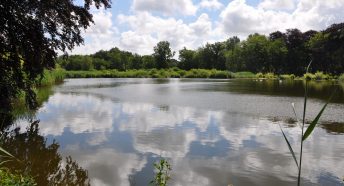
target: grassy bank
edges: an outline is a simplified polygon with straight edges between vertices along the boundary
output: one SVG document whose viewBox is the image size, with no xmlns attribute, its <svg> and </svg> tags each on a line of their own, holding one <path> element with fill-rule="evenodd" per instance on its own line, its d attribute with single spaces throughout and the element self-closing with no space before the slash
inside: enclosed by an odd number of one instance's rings
<svg viewBox="0 0 344 186">
<path fill-rule="evenodd" d="M 54 84 L 62 83 L 65 77 L 65 70 L 61 69 L 57 69 L 53 70 L 45 70 L 43 75 L 42 78 L 38 78 L 36 84 L 37 87 L 47 86 L 56 85 Z"/>
<path fill-rule="evenodd" d="M 235 77 L 235 73 L 230 72 L 218 70 L 194 69 L 187 71 L 176 68 L 169 69 L 163 69 L 157 70 L 159 69 L 141 70 L 129 70 L 125 71 L 111 70 L 86 71 L 65 71 L 65 77 L 68 78 L 125 78 L 210 78 L 227 79 Z"/>
<path fill-rule="evenodd" d="M 316 80 L 327 80 L 338 79 L 344 81 L 344 74 L 338 77 L 323 73 L 324 72 L 308 73 L 304 74 L 304 76 L 298 77 L 293 74 L 284 74 L 278 75 L 271 73 L 259 73 L 255 74 L 251 72 L 234 72 L 218 70 L 212 69 L 213 70 L 201 69 L 192 69 L 188 71 L 183 70 L 176 68 L 171 68 L 169 69 L 152 69 L 146 70 L 142 69 L 138 70 L 129 70 L 125 71 L 111 70 L 102 70 L 80 71 L 61 71 L 66 78 L 206 78 L 221 79 L 242 78 L 265 79 L 272 79 L 291 80 L 296 79 L 303 80 L 301 79 Z"/>
</svg>

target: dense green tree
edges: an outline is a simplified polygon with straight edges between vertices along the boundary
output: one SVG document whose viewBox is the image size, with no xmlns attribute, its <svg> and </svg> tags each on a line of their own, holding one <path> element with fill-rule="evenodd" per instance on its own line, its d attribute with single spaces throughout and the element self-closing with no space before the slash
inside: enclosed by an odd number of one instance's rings
<svg viewBox="0 0 344 186">
<path fill-rule="evenodd" d="M 310 61 L 310 56 L 309 52 L 306 47 L 307 38 L 305 36 L 300 30 L 296 29 L 288 29 L 286 33 L 286 45 L 288 49 L 288 56 L 287 54 L 288 65 L 286 65 L 286 73 L 294 73 L 298 75 L 300 75 L 304 73 L 306 67 Z"/>
<path fill-rule="evenodd" d="M 235 71 L 233 72 L 242 71 L 248 70 L 246 68 L 246 65 L 243 59 L 242 50 L 242 49 L 241 45 L 238 45 L 234 47 L 234 49 L 226 51 L 225 55 L 226 59 L 226 68 L 230 71 Z"/>
<path fill-rule="evenodd" d="M 105 60 L 100 58 L 94 58 L 96 57 L 92 58 L 92 61 L 94 69 L 99 70 L 103 70 L 108 69 L 110 68 L 110 64 L 109 62 Z"/>
<path fill-rule="evenodd" d="M 103 5 L 106 8 L 110 7 L 109 0 L 85 0 L 83 6 L 76 5 L 73 1 L 68 0 L 50 1 L 26 0 L 0 0 L 0 13 L 1 11 L 0 21 L 0 104 L 3 109 L 9 107 L 12 99 L 17 97 L 21 91 L 25 91 L 27 103 L 31 107 L 35 107 L 35 95 L 32 89 L 34 83 L 38 76 L 42 75 L 45 68 L 53 68 L 57 57 L 57 50 L 64 51 L 73 49 L 75 46 L 83 43 L 83 39 L 81 35 L 81 30 L 87 28 L 93 22 L 91 13 L 89 11 L 92 3 L 98 8 Z M 6 109 L 1 112 L 5 112 Z"/>
<path fill-rule="evenodd" d="M 73 55 L 68 57 L 68 60 L 63 60 L 61 64 L 61 66 L 67 70 L 89 70 L 93 69 L 93 62 L 91 57 L 89 56 L 75 55 Z"/>
<path fill-rule="evenodd" d="M 169 67 L 168 66 L 169 61 L 171 60 L 175 53 L 171 51 L 170 44 L 168 41 L 161 41 L 154 47 L 154 51 L 153 55 L 155 59 L 156 63 L 158 69 L 165 68 Z"/>
<path fill-rule="evenodd" d="M 240 39 L 236 36 L 234 36 L 228 39 L 224 42 L 226 49 L 227 50 L 234 50 L 235 47 L 240 43 Z"/>
<path fill-rule="evenodd" d="M 142 60 L 143 66 L 145 69 L 149 69 L 156 68 L 157 65 L 156 64 L 155 58 L 151 55 L 144 55 L 143 57 L 142 55 Z"/>
<path fill-rule="evenodd" d="M 187 70 L 199 68 L 198 64 L 195 57 L 196 57 L 196 52 L 192 50 L 189 50 L 184 47 L 183 49 L 179 51 L 179 62 L 178 67 L 182 69 Z"/>
<path fill-rule="evenodd" d="M 144 66 L 143 61 L 141 56 L 137 54 L 134 54 L 132 58 L 131 57 L 130 69 L 142 69 Z"/>
<path fill-rule="evenodd" d="M 272 72 L 278 74 L 282 74 L 285 72 L 282 70 L 286 69 L 287 61 L 286 62 L 287 58 L 288 50 L 285 43 L 283 38 L 275 38 L 274 40 L 270 40 L 270 41 L 268 44 L 268 58 L 267 67 L 266 67 L 268 72 Z"/>
<path fill-rule="evenodd" d="M 246 41 L 242 43 L 242 53 L 245 65 L 248 71 L 255 72 L 269 72 L 269 63 L 268 47 L 269 43 L 267 38 L 263 35 L 255 34 L 254 35 L 250 35 Z"/>
</svg>

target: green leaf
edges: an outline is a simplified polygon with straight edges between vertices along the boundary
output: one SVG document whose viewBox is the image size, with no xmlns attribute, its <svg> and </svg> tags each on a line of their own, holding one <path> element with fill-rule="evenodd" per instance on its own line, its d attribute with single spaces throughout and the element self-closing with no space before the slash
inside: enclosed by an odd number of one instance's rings
<svg viewBox="0 0 344 186">
<path fill-rule="evenodd" d="M 311 123 L 308 127 L 304 134 L 302 138 L 302 141 L 306 140 L 309 135 L 311 134 L 319 120 L 323 112 L 327 106 L 328 105 L 328 101 L 323 107 L 316 117 Z"/>
<path fill-rule="evenodd" d="M 285 134 L 280 125 L 279 123 L 279 125 L 280 129 L 287 144 L 290 152 L 291 152 L 292 155 L 297 167 L 299 168 L 299 166 L 294 152 Z"/>
<path fill-rule="evenodd" d="M 302 141 L 306 140 L 309 135 L 311 134 L 319 120 L 325 109 L 335 93 L 337 89 L 332 93 L 332 94 L 326 103 L 315 118 L 308 127 L 304 134 L 302 138 Z"/>
</svg>

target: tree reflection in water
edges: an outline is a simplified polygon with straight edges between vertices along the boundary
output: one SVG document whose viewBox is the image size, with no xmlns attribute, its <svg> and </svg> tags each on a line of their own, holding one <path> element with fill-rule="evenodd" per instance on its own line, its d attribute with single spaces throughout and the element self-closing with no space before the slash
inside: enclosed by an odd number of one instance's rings
<svg viewBox="0 0 344 186">
<path fill-rule="evenodd" d="M 60 146 L 55 140 L 49 146 L 45 137 L 39 135 L 39 121 L 34 121 L 26 130 L 25 132 L 20 132 L 20 128 L 10 129 L 1 132 L 2 138 L 2 147 L 7 150 L 19 160 L 4 163 L 3 166 L 14 172 L 24 175 L 29 175 L 33 177 L 38 185 L 90 185 L 89 183 L 88 172 L 77 164 L 69 155 L 64 163 L 62 156 L 57 152 Z"/>
</svg>

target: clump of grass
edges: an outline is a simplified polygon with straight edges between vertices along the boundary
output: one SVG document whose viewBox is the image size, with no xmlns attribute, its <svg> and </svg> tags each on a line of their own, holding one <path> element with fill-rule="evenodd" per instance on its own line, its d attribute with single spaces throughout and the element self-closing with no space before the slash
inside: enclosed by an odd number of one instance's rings
<svg viewBox="0 0 344 186">
<path fill-rule="evenodd" d="M 264 73 L 264 78 L 271 79 L 275 79 L 276 77 L 274 73 L 266 73 L 265 75 Z"/>
<path fill-rule="evenodd" d="M 154 163 L 154 167 L 156 172 L 154 179 L 154 180 L 151 181 L 150 184 L 156 186 L 166 186 L 168 181 L 169 181 L 170 177 L 170 171 L 172 170 L 171 166 L 167 160 L 162 158 L 159 162 Z"/>
<path fill-rule="evenodd" d="M 57 69 L 53 70 L 45 70 L 42 77 L 37 79 L 36 82 L 37 82 L 36 85 L 39 86 L 50 86 L 59 83 L 63 82 L 65 75 L 64 70 L 60 69 Z"/>
<path fill-rule="evenodd" d="M 291 80 L 295 79 L 295 75 L 293 74 L 281 74 L 283 75 L 279 75 L 279 79 L 284 80 Z"/>
<path fill-rule="evenodd" d="M 210 74 L 210 71 L 209 70 L 201 69 L 191 69 L 189 72 L 188 70 L 184 76 L 186 78 L 209 78 Z"/>
<path fill-rule="evenodd" d="M 330 75 L 326 74 L 322 73 L 324 72 L 319 71 L 314 74 L 316 80 L 326 80 L 330 79 Z"/>
<path fill-rule="evenodd" d="M 264 78 L 264 74 L 262 73 L 257 73 L 256 76 L 258 78 Z"/>
<path fill-rule="evenodd" d="M 256 78 L 256 75 L 254 73 L 250 72 L 236 72 L 235 74 L 234 72 L 234 77 L 237 78 Z"/>
<path fill-rule="evenodd" d="M 338 80 L 344 82 L 344 73 L 340 75 L 338 79 L 340 79 Z"/>
<path fill-rule="evenodd" d="M 303 78 L 306 80 L 314 80 L 315 79 L 315 75 L 311 73 L 308 73 L 308 72 L 304 74 Z"/>
<path fill-rule="evenodd" d="M 222 79 L 227 79 L 232 78 L 235 76 L 230 72 L 226 71 L 222 71 L 213 69 L 213 70 L 210 71 L 210 73 L 209 78 Z"/>
</svg>

